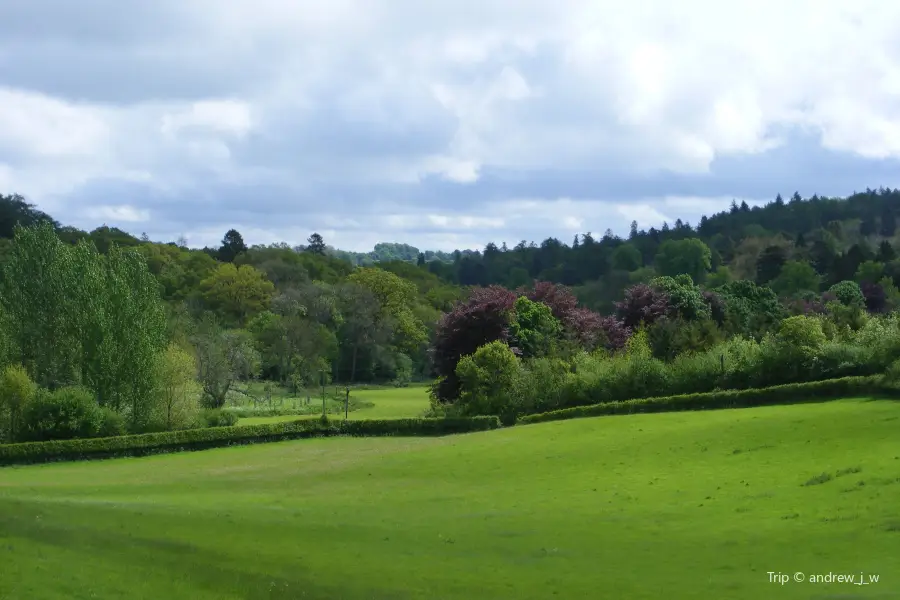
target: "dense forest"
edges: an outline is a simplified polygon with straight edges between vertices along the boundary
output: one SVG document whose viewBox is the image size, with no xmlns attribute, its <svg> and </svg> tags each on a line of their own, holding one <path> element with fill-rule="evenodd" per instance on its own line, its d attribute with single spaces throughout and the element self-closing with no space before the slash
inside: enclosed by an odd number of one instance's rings
<svg viewBox="0 0 900 600">
<path fill-rule="evenodd" d="M 729 210 L 701 218 L 696 226 L 680 221 L 643 231 L 633 222 L 628 236 L 578 234 L 570 245 L 553 238 L 537 243 L 488 243 L 482 251 L 424 252 L 405 244 L 381 243 L 370 253 L 347 253 L 330 247 L 314 232 L 303 246 L 280 244 L 247 247 L 239 231 L 226 231 L 219 248 L 190 249 L 183 243 L 162 243 L 103 225 L 88 233 L 59 223 L 18 195 L 0 196 L 0 362 L 7 367 L 0 388 L 21 392 L 4 392 L 5 438 L 17 438 L 15 422 L 27 420 L 15 406 L 34 389 L 47 390 L 40 409 L 59 416 L 61 405 L 98 404 L 115 430 L 143 431 L 190 426 L 172 416 L 183 409 L 186 381 L 200 386 L 198 406 L 218 410 L 239 381 L 264 380 L 297 393 L 325 382 L 402 384 L 433 379 L 434 411 L 480 413 L 525 412 L 567 405 L 724 387 L 733 388 L 879 371 L 886 369 L 889 353 L 866 359 L 859 353 L 885 350 L 866 336 L 898 306 L 900 278 L 896 216 L 900 203 L 900 191 L 879 188 L 845 198 L 777 198 L 762 208 L 734 202 Z"/>
</svg>

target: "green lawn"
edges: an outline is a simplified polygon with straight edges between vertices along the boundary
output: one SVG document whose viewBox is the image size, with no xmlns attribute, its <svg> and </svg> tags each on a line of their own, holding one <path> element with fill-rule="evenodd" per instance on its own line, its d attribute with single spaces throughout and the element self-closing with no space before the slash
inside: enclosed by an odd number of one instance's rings
<svg viewBox="0 0 900 600">
<path fill-rule="evenodd" d="M 0 469 L 0 598 L 30 600 L 50 598 L 195 599 L 229 598 L 380 599 L 699 599 L 900 598 L 900 402 L 847 400 L 827 403 L 735 410 L 607 417 L 556 422 L 446 438 L 328 438 L 258 445 L 152 457 Z M 769 571 L 812 575 L 833 572 L 880 575 L 881 581 L 864 587 L 837 583 L 769 583 Z M 397 395 L 382 408 L 386 414 L 403 404 Z"/>
<path fill-rule="evenodd" d="M 351 391 L 351 397 L 371 402 L 375 405 L 348 412 L 350 419 L 387 419 L 420 417 L 429 407 L 428 386 L 420 384 L 404 388 L 393 388 Z M 240 419 L 238 425 L 251 425 L 287 421 L 310 417 L 293 415 L 288 416 L 252 417 Z M 329 415 L 330 418 L 343 418 L 343 413 L 339 415 Z M 317 403 L 321 410 L 321 397 Z M 315 405 L 316 401 L 314 397 L 311 402 Z M 315 418 L 319 415 L 311 415 Z"/>
</svg>

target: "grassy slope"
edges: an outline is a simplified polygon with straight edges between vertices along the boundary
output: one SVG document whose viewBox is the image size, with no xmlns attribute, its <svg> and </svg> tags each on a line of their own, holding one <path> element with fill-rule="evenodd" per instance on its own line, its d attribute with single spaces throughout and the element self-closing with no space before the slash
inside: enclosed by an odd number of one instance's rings
<svg viewBox="0 0 900 600">
<path fill-rule="evenodd" d="M 349 412 L 349 419 L 386 419 L 419 417 L 429 407 L 428 386 L 424 385 L 416 385 L 405 388 L 393 388 L 366 390 L 356 390 L 351 392 L 353 397 L 372 402 L 375 406 L 363 408 Z M 251 425 L 294 420 L 305 417 L 295 416 L 254 417 L 244 418 L 239 420 L 239 425 Z M 332 418 L 342 418 L 342 415 L 328 415 Z M 321 399 L 319 399 L 319 408 L 321 408 Z M 317 414 L 310 418 L 317 418 Z"/>
<path fill-rule="evenodd" d="M 0 598 L 191 598 L 393 598 L 491 599 L 510 598 L 744 599 L 775 598 L 895 598 L 900 596 L 900 402 L 850 400 L 812 405 L 597 418 L 533 425 L 487 433 L 434 439 L 320 439 L 134 459 L 0 469 Z M 865 587 L 836 584 L 770 584 L 766 571 L 879 573 L 882 582 Z M 817 474 L 862 469 L 817 485 L 801 485 Z"/>
</svg>

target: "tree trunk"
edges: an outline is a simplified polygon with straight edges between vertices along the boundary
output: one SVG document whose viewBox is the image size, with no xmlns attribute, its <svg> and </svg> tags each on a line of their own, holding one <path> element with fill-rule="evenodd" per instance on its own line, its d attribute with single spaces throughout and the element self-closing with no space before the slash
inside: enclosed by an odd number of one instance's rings
<svg viewBox="0 0 900 600">
<path fill-rule="evenodd" d="M 352 358 L 351 368 L 350 381 L 352 384 L 355 380 L 355 374 L 357 361 L 358 349 L 358 345 L 354 345 L 353 349 Z"/>
</svg>

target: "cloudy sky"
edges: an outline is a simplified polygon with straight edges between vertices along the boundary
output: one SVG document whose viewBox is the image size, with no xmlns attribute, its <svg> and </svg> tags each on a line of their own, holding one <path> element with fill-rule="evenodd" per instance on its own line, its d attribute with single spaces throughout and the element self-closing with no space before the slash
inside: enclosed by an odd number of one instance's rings
<svg viewBox="0 0 900 600">
<path fill-rule="evenodd" d="M 20 193 L 64 223 L 90 229 L 104 223 L 168 242 L 183 234 L 192 246 L 217 243 L 228 228 L 236 227 L 249 243 L 302 243 L 313 230 L 322 233 L 329 245 L 366 251 L 379 241 L 407 242 L 424 249 L 478 248 L 489 242 L 570 238 L 578 231 L 626 233 L 632 219 L 645 227 L 725 209 L 733 198 L 765 203 L 779 193 L 843 195 L 868 187 L 900 186 L 900 1 L 704 0 L 613 2 L 582 0 L 0 0 L 0 193 Z"/>
</svg>

